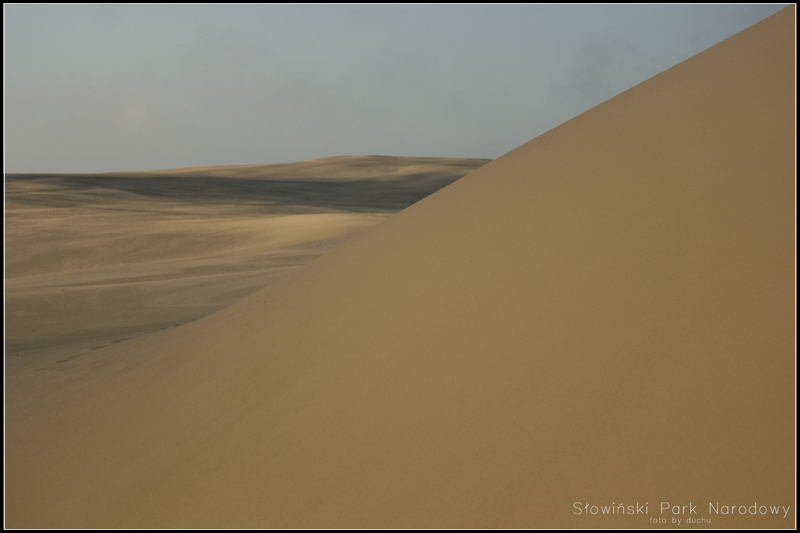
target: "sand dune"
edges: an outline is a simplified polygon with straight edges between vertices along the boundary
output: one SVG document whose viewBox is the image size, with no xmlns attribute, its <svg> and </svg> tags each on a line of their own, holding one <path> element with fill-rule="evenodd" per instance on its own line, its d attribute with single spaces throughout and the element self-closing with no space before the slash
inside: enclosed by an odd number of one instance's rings
<svg viewBox="0 0 800 533">
<path fill-rule="evenodd" d="M 195 320 L 250 294 L 348 238 L 488 162 L 484 160 L 363 156 L 339 157 L 281 165 L 257 165 L 90 175 L 7 175 L 6 180 L 6 348 L 13 368 L 33 357 L 38 365 L 45 353 L 60 360 L 98 346 Z"/>
<path fill-rule="evenodd" d="M 500 157 L 256 293 L 195 322 L 121 342 L 19 378 L 7 394 L 6 511 L 9 527 L 649 527 L 656 520 L 711 520 L 710 527 L 795 527 L 794 438 L 794 10 L 793 6 Z"/>
</svg>

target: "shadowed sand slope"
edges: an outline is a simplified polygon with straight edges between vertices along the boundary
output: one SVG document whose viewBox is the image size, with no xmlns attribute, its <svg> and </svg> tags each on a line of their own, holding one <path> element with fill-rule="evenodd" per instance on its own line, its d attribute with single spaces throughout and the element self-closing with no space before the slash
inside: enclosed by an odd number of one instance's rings
<svg viewBox="0 0 800 533">
<path fill-rule="evenodd" d="M 712 527 L 794 527 L 794 11 L 791 7 L 516 149 L 263 290 L 197 322 L 115 345 L 41 373 L 30 386 L 42 392 L 8 405 L 6 507 L 8 526 L 493 527 L 647 527 L 654 518 L 707 519 Z M 640 513 L 591 514 L 592 506 L 640 506 Z M 787 506 L 787 514 L 758 514 L 763 506 Z M 684 507 L 685 514 L 661 514 L 661 504 Z M 755 505 L 756 516 L 738 513 Z"/>
</svg>

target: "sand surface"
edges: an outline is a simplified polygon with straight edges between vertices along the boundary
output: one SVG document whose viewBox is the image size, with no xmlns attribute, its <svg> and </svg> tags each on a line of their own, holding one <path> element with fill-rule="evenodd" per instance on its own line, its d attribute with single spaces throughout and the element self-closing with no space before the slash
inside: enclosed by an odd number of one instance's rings
<svg viewBox="0 0 800 533">
<path fill-rule="evenodd" d="M 173 327 L 212 313 L 259 289 L 338 244 L 489 161 L 375 156 L 371 157 L 339 157 L 289 164 L 179 169 L 146 172 L 84 175 L 6 175 L 6 348 L 11 368 L 53 357 L 63 358 L 151 331 Z"/>
<path fill-rule="evenodd" d="M 6 524 L 11 527 L 615 527 L 686 526 L 686 519 L 711 521 L 688 526 L 780 528 L 795 526 L 795 230 L 795 10 L 792 6 L 491 162 L 253 294 L 193 322 L 129 339 L 6 380 Z"/>
</svg>

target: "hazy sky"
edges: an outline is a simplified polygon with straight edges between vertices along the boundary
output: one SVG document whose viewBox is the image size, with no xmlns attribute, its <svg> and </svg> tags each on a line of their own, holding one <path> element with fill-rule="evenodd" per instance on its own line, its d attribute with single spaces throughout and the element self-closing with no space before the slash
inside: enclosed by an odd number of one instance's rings
<svg viewBox="0 0 800 533">
<path fill-rule="evenodd" d="M 140 170 L 212 165 L 278 163 L 341 155 L 385 155 L 495 158 L 584 111 L 773 14 L 786 5 L 431 5 L 4 5 L 4 158 L 6 172 L 90 172 Z"/>
</svg>

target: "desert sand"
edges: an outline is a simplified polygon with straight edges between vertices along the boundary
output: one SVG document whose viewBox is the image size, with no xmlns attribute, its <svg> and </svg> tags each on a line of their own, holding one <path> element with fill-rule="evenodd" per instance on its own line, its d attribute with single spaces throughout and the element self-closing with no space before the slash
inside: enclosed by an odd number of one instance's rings
<svg viewBox="0 0 800 533">
<path fill-rule="evenodd" d="M 6 218 L 6 347 L 9 368 L 54 358 L 61 360 L 109 343 L 120 342 L 137 335 L 186 323 L 212 313 L 259 289 L 338 244 L 488 162 L 484 160 L 368 156 L 364 157 L 336 157 L 298 163 L 162 170 L 149 172 L 82 175 L 7 175 L 5 196 Z"/>
<path fill-rule="evenodd" d="M 795 524 L 795 233 L 795 7 L 789 8 L 542 135 L 337 246 L 258 291 L 202 318 L 19 372 L 6 382 L 6 526 L 11 527 L 515 527 L 635 527 L 792 528 Z M 247 232 L 231 247 L 259 247 Z"/>
</svg>

